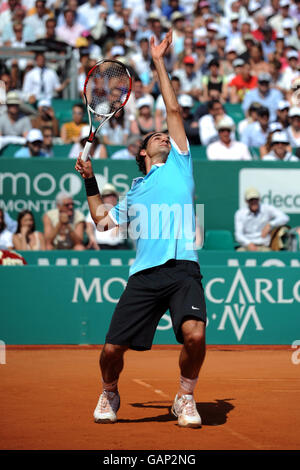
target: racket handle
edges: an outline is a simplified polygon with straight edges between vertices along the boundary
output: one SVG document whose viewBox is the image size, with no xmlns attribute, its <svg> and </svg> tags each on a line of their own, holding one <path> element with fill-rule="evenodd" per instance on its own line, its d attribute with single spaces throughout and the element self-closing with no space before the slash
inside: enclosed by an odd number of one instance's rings
<svg viewBox="0 0 300 470">
<path fill-rule="evenodd" d="M 89 155 L 90 149 L 92 145 L 92 142 L 87 141 L 84 147 L 81 157 L 82 160 L 85 161 L 87 160 Z"/>
</svg>

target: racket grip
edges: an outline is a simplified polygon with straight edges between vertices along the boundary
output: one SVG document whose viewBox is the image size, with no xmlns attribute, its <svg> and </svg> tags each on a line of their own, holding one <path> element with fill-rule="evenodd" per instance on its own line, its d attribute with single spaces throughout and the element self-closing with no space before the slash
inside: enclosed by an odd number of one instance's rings
<svg viewBox="0 0 300 470">
<path fill-rule="evenodd" d="M 92 145 L 92 142 L 87 141 L 84 147 L 81 157 L 82 160 L 85 161 L 87 160 L 89 155 L 90 149 Z"/>
</svg>

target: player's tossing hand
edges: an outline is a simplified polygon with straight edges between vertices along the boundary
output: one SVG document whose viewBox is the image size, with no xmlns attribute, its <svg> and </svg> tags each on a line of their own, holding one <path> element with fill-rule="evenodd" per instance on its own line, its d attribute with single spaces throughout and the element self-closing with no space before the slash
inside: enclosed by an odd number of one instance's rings
<svg viewBox="0 0 300 470">
<path fill-rule="evenodd" d="M 85 161 L 84 162 L 81 158 L 81 153 L 80 153 L 78 158 L 77 159 L 75 167 L 76 171 L 78 171 L 84 179 L 89 178 L 94 176 L 93 170 L 90 158 L 89 158 Z"/>
</svg>

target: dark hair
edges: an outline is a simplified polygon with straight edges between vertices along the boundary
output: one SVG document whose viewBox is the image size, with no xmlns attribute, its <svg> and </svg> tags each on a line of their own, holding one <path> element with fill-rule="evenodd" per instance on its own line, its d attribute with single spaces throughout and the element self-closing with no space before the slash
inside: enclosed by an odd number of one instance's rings
<svg viewBox="0 0 300 470">
<path fill-rule="evenodd" d="M 209 101 L 207 105 L 208 107 L 208 109 L 209 111 L 213 109 L 214 106 L 217 102 L 217 104 L 221 104 L 221 101 L 217 99 L 213 99 Z"/>
<path fill-rule="evenodd" d="M 33 224 L 31 232 L 32 234 L 35 230 L 35 222 L 33 214 L 30 210 L 24 210 L 19 213 L 17 221 L 17 228 L 16 233 L 20 233 L 21 227 L 21 222 L 22 218 L 26 215 L 31 215 L 33 222 Z"/>
<path fill-rule="evenodd" d="M 136 161 L 139 169 L 144 175 L 148 174 L 146 172 L 146 168 L 144 156 L 141 155 L 141 150 L 146 149 L 148 142 L 153 135 L 157 133 L 158 132 L 151 132 L 145 136 L 140 145 L 138 151 L 136 155 Z"/>
<path fill-rule="evenodd" d="M 1 214 L 2 213 L 3 220 L 0 224 L 0 233 L 2 233 L 2 231 L 6 228 L 6 224 L 4 220 L 4 211 L 1 207 L 0 210 Z"/>
<path fill-rule="evenodd" d="M 78 102 L 80 103 L 75 103 L 72 107 L 73 110 L 75 107 L 79 107 L 83 112 L 85 111 L 85 107 L 82 103 Z"/>
</svg>

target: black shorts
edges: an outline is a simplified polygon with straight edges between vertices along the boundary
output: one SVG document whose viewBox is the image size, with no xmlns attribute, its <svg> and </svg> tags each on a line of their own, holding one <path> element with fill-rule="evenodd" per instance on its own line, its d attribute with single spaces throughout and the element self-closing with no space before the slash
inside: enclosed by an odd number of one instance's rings
<svg viewBox="0 0 300 470">
<path fill-rule="evenodd" d="M 128 284 L 117 305 L 106 337 L 106 343 L 127 346 L 131 349 L 138 350 L 150 350 L 158 323 L 165 312 L 169 309 L 171 316 L 174 333 L 178 342 L 183 343 L 181 328 L 182 323 L 185 317 L 194 317 L 206 323 L 206 308 L 204 294 L 201 279 L 200 267 L 195 261 L 171 260 L 163 265 L 141 271 L 129 277 Z"/>
</svg>

